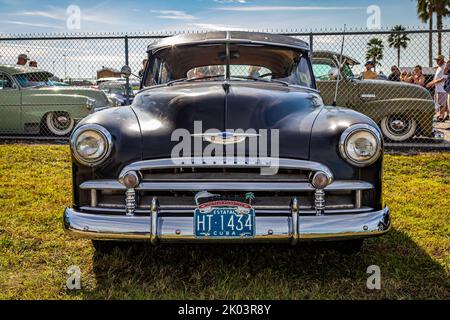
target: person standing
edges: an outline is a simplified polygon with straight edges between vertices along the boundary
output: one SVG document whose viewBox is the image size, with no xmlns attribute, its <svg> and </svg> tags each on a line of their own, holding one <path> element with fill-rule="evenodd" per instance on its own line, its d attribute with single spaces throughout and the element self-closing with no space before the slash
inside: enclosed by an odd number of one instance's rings
<svg viewBox="0 0 450 320">
<path fill-rule="evenodd" d="M 378 76 L 376 72 L 372 71 L 372 70 L 374 67 L 374 63 L 371 61 L 367 61 L 365 65 L 366 70 L 363 72 L 362 73 L 362 79 L 365 80 L 377 80 L 378 78 Z"/>
<path fill-rule="evenodd" d="M 445 61 L 445 57 L 443 55 L 439 55 L 434 59 L 437 63 L 436 74 L 435 72 L 434 80 L 428 83 L 426 87 L 430 89 L 435 87 L 435 100 L 438 116 L 438 121 L 442 122 L 450 118 L 450 114 L 448 106 L 447 92 L 444 89 L 444 83 L 447 77 L 444 73 L 446 65 Z"/>
<path fill-rule="evenodd" d="M 389 81 L 394 81 L 399 82 L 400 80 L 401 73 L 399 68 L 395 65 L 391 67 L 391 73 L 388 78 Z"/>
<path fill-rule="evenodd" d="M 412 83 L 424 87 L 425 85 L 426 80 L 424 75 L 423 74 L 422 66 L 421 65 L 417 65 L 416 67 L 415 65 L 414 72 L 412 78 Z"/>
<path fill-rule="evenodd" d="M 17 65 L 22 66 L 26 66 L 28 61 L 30 60 L 26 54 L 19 54 L 18 58 Z"/>
<path fill-rule="evenodd" d="M 446 91 L 447 95 L 447 109 L 450 110 L 450 84 L 449 79 L 450 81 L 450 59 L 449 59 L 446 64 L 446 66 L 444 70 L 444 73 L 447 77 L 447 79 L 445 83 L 444 84 L 444 90 Z"/>
</svg>

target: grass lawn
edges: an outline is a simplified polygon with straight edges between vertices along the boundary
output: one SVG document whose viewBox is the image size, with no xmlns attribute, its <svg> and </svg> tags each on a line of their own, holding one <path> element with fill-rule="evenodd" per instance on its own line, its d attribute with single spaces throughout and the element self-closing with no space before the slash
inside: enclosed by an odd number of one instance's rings
<svg viewBox="0 0 450 320">
<path fill-rule="evenodd" d="M 392 212 L 393 231 L 385 237 L 367 240 L 361 253 L 350 255 L 343 255 L 325 246 L 305 244 L 296 248 L 280 246 L 164 246 L 155 248 L 145 245 L 137 245 L 127 249 L 117 250 L 106 256 L 96 255 L 89 240 L 71 240 L 63 231 L 61 218 L 64 207 L 71 205 L 71 173 L 68 146 L 0 145 L 0 299 L 100 299 L 126 298 L 147 299 L 368 299 L 450 299 L 450 154 L 426 154 L 410 156 L 385 156 L 384 197 Z M 371 265 L 377 265 L 381 267 L 382 289 L 371 291 L 366 288 L 366 268 Z M 66 289 L 67 270 L 70 265 L 78 265 L 81 269 L 82 290 L 70 291 Z"/>
</svg>

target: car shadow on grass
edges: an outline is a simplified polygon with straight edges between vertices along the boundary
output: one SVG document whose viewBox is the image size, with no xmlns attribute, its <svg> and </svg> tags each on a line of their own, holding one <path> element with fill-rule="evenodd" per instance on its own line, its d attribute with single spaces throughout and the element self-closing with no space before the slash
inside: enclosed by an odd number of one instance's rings
<svg viewBox="0 0 450 320">
<path fill-rule="evenodd" d="M 95 253 L 93 257 L 93 266 L 97 283 L 96 289 L 85 294 L 85 298 L 110 299 L 387 299 L 442 299 L 449 298 L 449 282 L 447 272 L 402 231 L 392 230 L 389 234 L 381 238 L 367 239 L 361 252 L 353 253 L 343 253 L 330 243 L 302 243 L 297 247 L 277 245 L 163 245 L 155 247 L 142 243 L 120 245 L 108 254 Z M 369 290 L 366 283 L 369 276 L 366 269 L 372 265 L 380 266 L 381 273 L 381 290 Z"/>
</svg>

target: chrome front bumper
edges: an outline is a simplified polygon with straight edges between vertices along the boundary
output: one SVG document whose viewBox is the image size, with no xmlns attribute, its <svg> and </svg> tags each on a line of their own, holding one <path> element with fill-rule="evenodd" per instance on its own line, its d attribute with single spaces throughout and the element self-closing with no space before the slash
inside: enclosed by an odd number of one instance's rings
<svg viewBox="0 0 450 320">
<path fill-rule="evenodd" d="M 194 234 L 194 223 L 193 216 L 179 216 L 154 214 L 147 216 L 137 216 L 93 214 L 81 213 L 69 208 L 64 211 L 64 226 L 66 231 L 77 237 L 94 239 L 125 240 L 150 240 L 153 244 L 169 242 L 203 242 L 210 241 L 233 242 L 283 242 L 295 244 L 303 240 L 332 240 L 362 238 L 382 235 L 388 232 L 390 228 L 390 218 L 389 209 L 387 206 L 384 210 L 354 214 L 333 214 L 317 216 L 301 216 L 297 214 L 287 215 L 256 216 L 256 233 L 254 238 L 224 240 L 196 238 Z"/>
</svg>

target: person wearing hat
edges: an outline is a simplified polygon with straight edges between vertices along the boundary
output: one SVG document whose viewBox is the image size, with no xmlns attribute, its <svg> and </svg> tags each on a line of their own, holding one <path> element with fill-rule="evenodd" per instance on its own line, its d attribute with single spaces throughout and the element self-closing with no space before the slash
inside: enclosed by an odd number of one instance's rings
<svg viewBox="0 0 450 320">
<path fill-rule="evenodd" d="M 376 72 L 372 71 L 372 68 L 374 68 L 374 63 L 371 61 L 367 61 L 365 65 L 366 70 L 363 72 L 362 73 L 362 79 L 365 80 L 374 80 L 378 79 L 378 76 Z"/>
<path fill-rule="evenodd" d="M 27 55 L 25 54 L 20 54 L 18 57 L 17 65 L 24 66 L 26 66 L 28 61 L 29 61 L 29 59 Z"/>
<path fill-rule="evenodd" d="M 435 87 L 435 96 L 436 110 L 438 114 L 438 121 L 442 122 L 449 119 L 450 115 L 447 98 L 447 93 L 444 88 L 444 83 L 447 77 L 444 72 L 446 64 L 445 61 L 445 57 L 442 55 L 438 55 L 435 59 L 437 66 L 435 75 L 433 81 L 429 82 L 426 87 L 430 89 Z"/>
</svg>

